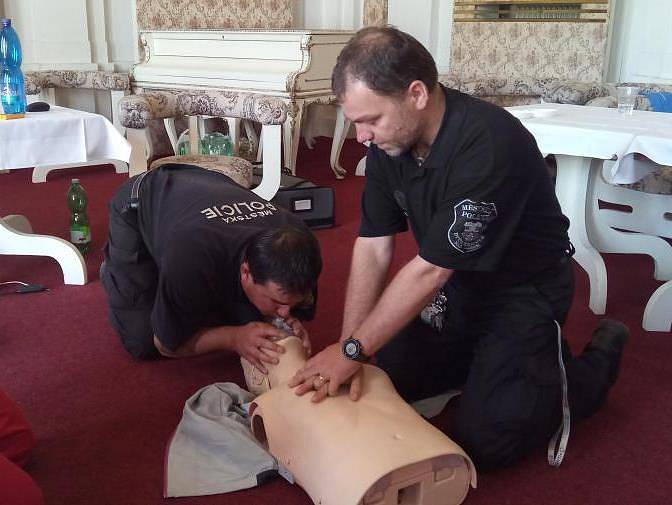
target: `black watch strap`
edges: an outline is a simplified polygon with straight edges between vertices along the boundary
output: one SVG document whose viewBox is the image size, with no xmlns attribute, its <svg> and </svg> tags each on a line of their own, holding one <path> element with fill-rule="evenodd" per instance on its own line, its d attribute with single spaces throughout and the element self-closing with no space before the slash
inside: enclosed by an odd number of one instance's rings
<svg viewBox="0 0 672 505">
<path fill-rule="evenodd" d="M 364 354 L 363 347 L 361 341 L 355 338 L 351 337 L 344 340 L 342 344 L 342 351 L 344 356 L 348 359 L 360 362 L 369 362 L 369 357 Z"/>
</svg>

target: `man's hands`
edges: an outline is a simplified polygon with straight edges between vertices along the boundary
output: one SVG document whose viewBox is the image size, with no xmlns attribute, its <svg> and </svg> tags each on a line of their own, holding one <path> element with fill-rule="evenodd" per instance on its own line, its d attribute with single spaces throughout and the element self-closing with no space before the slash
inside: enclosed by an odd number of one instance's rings
<svg viewBox="0 0 672 505">
<path fill-rule="evenodd" d="M 327 396 L 336 396 L 341 385 L 350 382 L 350 399 L 355 400 L 360 398 L 362 386 L 362 367 L 361 363 L 347 359 L 342 355 L 340 342 L 329 346 L 306 362 L 303 368 L 299 370 L 289 382 L 289 387 L 296 387 L 296 394 L 302 395 L 312 390 L 316 390 L 311 399 L 314 402 L 319 402 Z"/>
<path fill-rule="evenodd" d="M 273 341 L 288 337 L 286 331 L 277 328 L 270 324 L 262 322 L 252 322 L 237 328 L 233 340 L 233 348 L 240 356 L 245 358 L 257 368 L 265 374 L 269 372 L 262 363 L 277 364 L 279 360 L 279 354 L 284 353 L 284 348 Z M 292 334 L 301 340 L 307 356 L 311 355 L 311 345 L 308 332 L 299 320 L 291 317 L 283 321 L 292 329 Z"/>
<path fill-rule="evenodd" d="M 232 341 L 233 345 L 233 350 L 246 359 L 265 374 L 269 373 L 263 363 L 277 364 L 279 360 L 279 355 L 284 352 L 284 348 L 271 340 L 276 339 L 281 339 L 287 336 L 285 332 L 267 323 L 261 322 L 252 322 L 243 326 L 237 327 Z"/>
</svg>

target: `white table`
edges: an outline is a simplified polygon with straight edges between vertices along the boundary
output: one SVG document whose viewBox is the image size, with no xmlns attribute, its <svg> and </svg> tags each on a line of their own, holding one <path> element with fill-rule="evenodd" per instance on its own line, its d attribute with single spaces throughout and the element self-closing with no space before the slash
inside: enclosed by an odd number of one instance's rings
<svg viewBox="0 0 672 505">
<path fill-rule="evenodd" d="M 34 167 L 32 181 L 37 182 L 46 182 L 46 174 L 52 170 L 86 165 L 112 163 L 118 173 L 127 172 L 131 149 L 130 145 L 104 116 L 53 106 L 49 112 L 28 113 L 25 118 L 0 122 L 0 170 Z M 60 238 L 33 234 L 28 220 L 22 216 L 12 215 L 0 219 L 0 254 L 48 256 L 54 258 L 61 266 L 66 284 L 85 284 L 87 279 L 84 260 L 78 250 L 70 243 Z"/>
<path fill-rule="evenodd" d="M 672 211 L 672 195 L 649 195 L 613 185 L 609 182 L 627 183 L 636 181 L 656 167 L 651 164 L 642 164 L 633 159 L 632 153 L 641 153 L 661 165 L 672 165 L 672 114 L 637 111 L 631 116 L 620 115 L 615 109 L 558 104 L 538 104 L 529 106 L 512 107 L 507 110 L 518 117 L 535 138 L 542 154 L 555 154 L 557 165 L 556 192 L 563 211 L 570 220 L 569 236 L 576 249 L 575 259 L 588 274 L 590 282 L 590 309 L 598 315 L 606 311 L 607 276 L 605 265 L 599 252 L 628 253 L 640 253 L 652 255 L 656 266 L 655 278 L 663 280 L 672 279 L 672 247 L 659 236 L 672 237 L 672 223 L 663 215 Z M 667 282 L 654 293 L 645 309 L 643 325 L 646 330 L 669 331 L 672 324 L 672 282 Z M 627 205 L 633 208 L 633 214 L 598 208 L 598 199 Z M 618 232 L 613 227 L 629 230 L 637 233 Z"/>
<path fill-rule="evenodd" d="M 52 106 L 48 112 L 27 113 L 25 118 L 17 120 L 0 121 L 0 170 L 34 167 L 32 178 L 33 182 L 45 182 L 47 173 L 53 170 L 95 164 L 113 164 L 117 173 L 127 173 L 131 150 L 130 145 L 110 122 L 102 115 L 56 106 Z"/>
</svg>

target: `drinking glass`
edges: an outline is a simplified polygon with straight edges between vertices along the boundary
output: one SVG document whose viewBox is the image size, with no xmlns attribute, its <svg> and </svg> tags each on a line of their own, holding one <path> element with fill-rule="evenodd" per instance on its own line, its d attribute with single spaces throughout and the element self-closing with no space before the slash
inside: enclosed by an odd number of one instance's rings
<svg viewBox="0 0 672 505">
<path fill-rule="evenodd" d="M 632 115 L 636 100 L 636 98 L 640 91 L 639 87 L 633 86 L 621 86 L 617 88 L 617 92 L 618 112 L 624 115 Z"/>
</svg>

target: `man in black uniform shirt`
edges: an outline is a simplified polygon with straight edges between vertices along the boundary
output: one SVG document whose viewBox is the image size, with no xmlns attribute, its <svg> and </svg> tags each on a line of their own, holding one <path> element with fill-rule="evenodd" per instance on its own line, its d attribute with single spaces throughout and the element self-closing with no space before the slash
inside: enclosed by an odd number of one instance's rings
<svg viewBox="0 0 672 505">
<path fill-rule="evenodd" d="M 271 340 L 285 335 L 263 320 L 274 317 L 282 317 L 309 348 L 309 336 L 298 319 L 310 319 L 314 311 L 317 281 L 322 265 L 318 242 L 302 221 L 237 184 L 224 174 L 189 165 L 171 164 L 128 180 L 110 202 L 110 228 L 101 277 L 108 296 L 110 320 L 130 354 L 141 360 L 157 356 L 182 357 L 220 350 L 233 350 L 265 372 L 263 362 L 275 363 L 282 348 Z"/>
<path fill-rule="evenodd" d="M 570 409 L 574 421 L 589 416 L 599 408 L 616 378 L 628 328 L 614 321 L 603 321 L 580 357 L 573 358 L 559 332 L 572 302 L 573 282 L 567 218 L 562 214 L 544 161 L 531 134 L 506 110 L 439 85 L 433 58 L 416 39 L 393 28 L 362 29 L 340 53 L 331 83 L 347 117 L 356 124 L 358 142 L 371 141 L 367 156 L 360 234 L 354 247 L 341 339 L 308 361 L 290 383 L 301 395 L 315 388 L 314 401 L 336 394 L 341 384 L 350 382 L 350 398 L 357 399 L 361 393 L 360 363 L 376 354 L 377 364 L 387 371 L 401 395 L 409 401 L 430 397 L 455 387 L 463 390 L 452 434 L 482 470 L 512 463 L 550 438 L 560 425 L 568 429 Z M 394 249 L 394 235 L 407 230 L 409 223 L 420 252 L 385 285 Z M 567 437 L 564 432 L 554 464 L 560 463 Z"/>
</svg>

